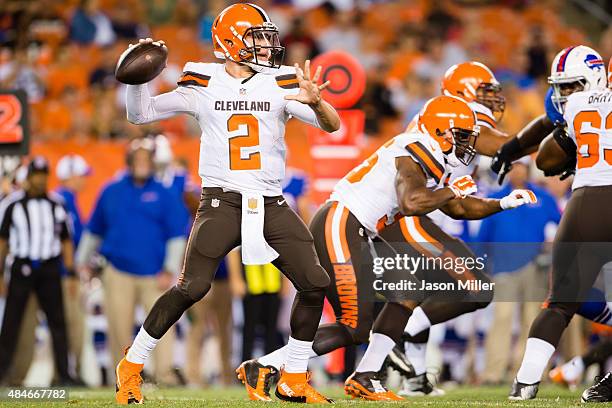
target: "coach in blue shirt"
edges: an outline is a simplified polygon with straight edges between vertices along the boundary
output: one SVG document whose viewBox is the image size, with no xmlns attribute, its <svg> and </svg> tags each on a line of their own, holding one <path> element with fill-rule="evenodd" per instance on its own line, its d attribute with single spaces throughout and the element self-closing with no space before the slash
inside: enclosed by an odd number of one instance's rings
<svg viewBox="0 0 612 408">
<path fill-rule="evenodd" d="M 147 313 L 161 294 L 173 284 L 182 264 L 185 246 L 185 226 L 181 219 L 181 204 L 179 198 L 153 177 L 153 157 L 155 144 L 149 137 L 131 141 L 127 157 L 128 171 L 105 187 L 99 197 L 77 253 L 77 265 L 85 265 L 93 252 L 97 250 L 108 261 L 101 277 L 104 285 L 106 314 L 109 324 L 109 342 L 115 364 L 123 357 L 123 347 L 131 343 L 134 325 L 134 309 L 137 304 L 142 305 Z M 156 349 L 157 353 L 155 375 L 158 382 L 172 385 L 176 381 L 172 371 L 172 332 L 168 332 Z"/>
</svg>

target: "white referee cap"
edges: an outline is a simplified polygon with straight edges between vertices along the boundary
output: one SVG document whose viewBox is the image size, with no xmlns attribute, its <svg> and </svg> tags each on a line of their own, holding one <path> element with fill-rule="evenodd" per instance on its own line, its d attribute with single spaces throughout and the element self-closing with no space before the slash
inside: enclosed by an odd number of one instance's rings
<svg viewBox="0 0 612 408">
<path fill-rule="evenodd" d="M 62 157 L 58 162 L 56 168 L 56 175 L 59 180 L 66 180 L 72 177 L 85 176 L 91 174 L 91 168 L 82 156 L 75 154 L 70 154 Z"/>
</svg>

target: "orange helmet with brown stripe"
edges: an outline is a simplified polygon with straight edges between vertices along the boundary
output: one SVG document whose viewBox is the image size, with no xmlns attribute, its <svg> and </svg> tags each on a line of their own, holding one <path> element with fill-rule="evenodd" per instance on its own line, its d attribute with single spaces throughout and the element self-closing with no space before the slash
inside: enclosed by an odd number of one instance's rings
<svg viewBox="0 0 612 408">
<path fill-rule="evenodd" d="M 440 146 L 443 152 L 447 157 L 453 154 L 463 164 L 468 165 L 476 155 L 475 144 L 480 131 L 475 114 L 465 101 L 457 97 L 444 95 L 431 98 L 423 108 L 418 117 L 417 126 L 421 132 L 429 134 Z"/>
<path fill-rule="evenodd" d="M 441 89 L 443 94 L 461 98 L 467 102 L 471 102 L 475 101 L 485 106 L 490 109 L 499 121 L 505 109 L 505 99 L 501 94 L 502 88 L 492 72 L 487 66 L 479 62 L 473 61 L 469 61 L 451 66 L 446 72 L 442 80 Z"/>
<path fill-rule="evenodd" d="M 226 59 L 247 65 L 257 72 L 262 72 L 267 69 L 280 67 L 284 56 L 284 47 L 280 45 L 279 34 L 277 26 L 271 22 L 265 11 L 257 5 L 248 3 L 240 3 L 228 6 L 215 19 L 212 26 L 212 40 L 215 56 L 221 59 Z"/>
</svg>

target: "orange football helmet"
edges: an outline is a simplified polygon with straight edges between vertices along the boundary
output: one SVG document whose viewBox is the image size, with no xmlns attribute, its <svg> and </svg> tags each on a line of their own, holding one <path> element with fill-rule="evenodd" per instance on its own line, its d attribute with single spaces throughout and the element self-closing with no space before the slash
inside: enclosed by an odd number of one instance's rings
<svg viewBox="0 0 612 408">
<path fill-rule="evenodd" d="M 441 89 L 443 94 L 461 98 L 468 102 L 475 101 L 487 107 L 496 115 L 496 119 L 500 120 L 505 108 L 505 99 L 501 94 L 502 89 L 499 83 L 490 69 L 482 63 L 473 61 L 452 65 L 446 72 L 442 80 Z"/>
<path fill-rule="evenodd" d="M 475 145 L 480 129 L 477 123 L 475 114 L 466 102 L 458 97 L 450 96 L 438 96 L 429 100 L 422 109 L 417 120 L 417 126 L 421 132 L 429 134 L 433 139 L 437 141 L 445 155 L 450 155 L 453 151 L 458 160 L 466 166 L 472 161 L 476 154 Z"/>
<path fill-rule="evenodd" d="M 267 68 L 279 68 L 282 63 L 285 48 L 280 44 L 278 28 L 272 23 L 264 10 L 259 6 L 248 3 L 232 4 L 224 9 L 215 19 L 212 26 L 212 40 L 215 56 L 221 59 L 227 59 L 250 66 L 254 71 L 261 72 Z M 267 52 L 266 58 L 261 55 L 262 50 Z"/>
</svg>

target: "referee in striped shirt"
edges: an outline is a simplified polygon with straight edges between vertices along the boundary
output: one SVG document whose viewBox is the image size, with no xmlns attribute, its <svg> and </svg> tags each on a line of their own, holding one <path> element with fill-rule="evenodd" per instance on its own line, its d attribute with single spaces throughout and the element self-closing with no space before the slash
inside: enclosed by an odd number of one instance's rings
<svg viewBox="0 0 612 408">
<path fill-rule="evenodd" d="M 10 195 L 0 204 L 0 277 L 2 277 L 6 264 L 7 254 L 10 262 L 10 280 L 8 286 L 5 310 L 0 333 L 0 384 L 4 380 L 13 358 L 22 320 L 22 315 L 31 292 L 36 294 L 40 307 L 44 311 L 52 338 L 55 364 L 59 377 L 59 385 L 76 385 L 68 372 L 67 338 L 61 284 L 61 270 L 64 266 L 69 274 L 74 273 L 73 264 L 73 249 L 68 218 L 59 198 L 47 192 L 47 186 L 49 167 L 47 160 L 40 156 L 34 158 L 29 164 L 27 178 L 24 189 Z M 0 287 L 3 286 L 3 277 L 0 281 Z"/>
</svg>

